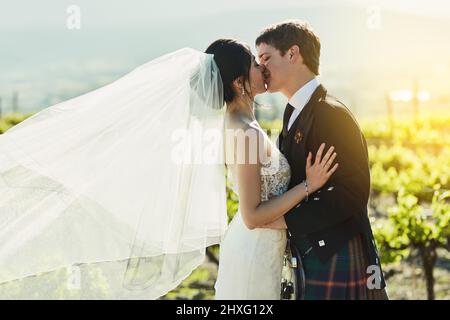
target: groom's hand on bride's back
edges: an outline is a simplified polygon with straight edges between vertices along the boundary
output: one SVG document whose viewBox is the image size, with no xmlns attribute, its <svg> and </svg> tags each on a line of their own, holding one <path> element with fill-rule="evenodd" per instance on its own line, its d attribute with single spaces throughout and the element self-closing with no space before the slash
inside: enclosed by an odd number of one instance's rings
<svg viewBox="0 0 450 320">
<path fill-rule="evenodd" d="M 308 154 L 306 168 L 306 175 L 308 187 L 308 192 L 313 193 L 323 187 L 337 169 L 339 164 L 337 163 L 333 165 L 333 163 L 336 158 L 337 154 L 334 150 L 334 146 L 331 146 L 323 156 L 325 150 L 326 144 L 322 143 L 319 148 L 315 156 L 314 164 L 312 164 L 312 154 L 310 151 Z"/>
</svg>

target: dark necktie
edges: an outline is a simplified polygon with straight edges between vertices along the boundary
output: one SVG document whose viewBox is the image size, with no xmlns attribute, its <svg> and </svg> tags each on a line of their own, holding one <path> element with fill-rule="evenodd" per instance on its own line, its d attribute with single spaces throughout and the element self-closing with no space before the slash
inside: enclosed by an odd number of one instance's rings
<svg viewBox="0 0 450 320">
<path fill-rule="evenodd" d="M 288 103 L 285 109 L 283 119 L 283 129 L 282 133 L 284 138 L 287 135 L 288 131 L 288 126 L 289 120 L 292 114 L 295 109 L 293 106 Z"/>
</svg>

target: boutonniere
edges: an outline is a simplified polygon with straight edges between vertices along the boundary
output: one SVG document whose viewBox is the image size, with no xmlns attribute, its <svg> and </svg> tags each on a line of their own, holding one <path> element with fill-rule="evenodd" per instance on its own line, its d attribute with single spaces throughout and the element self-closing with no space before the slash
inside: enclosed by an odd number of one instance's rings
<svg viewBox="0 0 450 320">
<path fill-rule="evenodd" d="M 295 134 L 294 138 L 296 143 L 298 144 L 302 141 L 303 137 L 303 133 L 299 130 L 301 129 L 297 129 L 295 133 Z"/>
</svg>

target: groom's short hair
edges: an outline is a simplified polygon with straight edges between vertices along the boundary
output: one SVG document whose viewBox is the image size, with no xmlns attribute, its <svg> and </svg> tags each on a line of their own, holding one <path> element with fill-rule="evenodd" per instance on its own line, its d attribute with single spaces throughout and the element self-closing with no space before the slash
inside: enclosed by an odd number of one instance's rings
<svg viewBox="0 0 450 320">
<path fill-rule="evenodd" d="M 284 56 L 288 49 L 295 45 L 299 46 L 301 55 L 302 55 L 304 64 L 310 69 L 310 71 L 317 75 L 319 74 L 320 56 L 320 40 L 307 22 L 299 20 L 289 20 L 283 22 L 271 25 L 262 30 L 256 41 L 256 46 L 262 43 L 265 43 L 275 48 Z"/>
</svg>

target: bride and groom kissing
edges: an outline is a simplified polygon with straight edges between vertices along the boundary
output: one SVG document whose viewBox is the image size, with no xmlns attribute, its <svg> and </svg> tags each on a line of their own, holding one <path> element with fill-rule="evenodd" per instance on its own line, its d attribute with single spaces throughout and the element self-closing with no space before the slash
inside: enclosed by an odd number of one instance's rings
<svg viewBox="0 0 450 320">
<path fill-rule="evenodd" d="M 370 224 L 367 209 L 370 187 L 370 174 L 366 141 L 354 117 L 345 105 L 329 94 L 318 78 L 321 48 L 319 38 L 306 22 L 293 20 L 275 24 L 264 29 L 255 41 L 259 63 L 247 45 L 233 39 L 221 39 L 214 42 L 203 52 L 187 48 L 162 56 L 139 67 L 123 77 L 104 87 L 44 109 L 0 135 L 0 194 L 0 233 L 3 245 L 0 251 L 0 297 L 61 298 L 61 292 L 83 299 L 157 299 L 174 288 L 205 260 L 205 247 L 220 243 L 220 261 L 216 285 L 216 299 L 285 299 L 286 288 L 282 283 L 286 248 L 292 248 L 292 259 L 297 261 L 292 299 L 387 299 L 381 266 Z M 196 127 L 250 132 L 257 140 L 257 146 L 219 140 L 214 142 L 217 150 L 223 150 L 226 156 L 213 165 L 200 165 L 176 161 L 172 157 L 171 134 L 180 129 L 192 130 Z M 283 129 L 275 145 L 257 123 L 253 110 L 254 96 L 266 92 L 280 92 L 288 99 L 283 118 Z M 225 166 L 233 189 L 239 197 L 239 209 L 229 226 L 227 217 Z M 248 161 L 262 150 L 269 155 L 266 161 Z M 197 142 L 183 146 L 183 152 L 192 153 Z M 69 268 L 73 272 L 64 278 L 60 268 Z M 21 282 L 21 290 L 7 288 Z M 93 279 L 93 275 L 99 275 L 101 281 Z"/>
<path fill-rule="evenodd" d="M 216 299 L 280 299 L 282 258 L 288 237 L 294 248 L 294 256 L 298 262 L 296 299 L 387 299 L 382 271 L 368 216 L 367 207 L 370 188 L 370 176 L 366 141 L 354 117 L 344 104 L 329 94 L 318 79 L 321 47 L 319 38 L 306 22 L 292 20 L 266 27 L 255 41 L 259 62 L 259 66 L 247 46 L 232 40 L 217 40 L 205 52 L 213 54 L 222 76 L 227 107 L 227 127 L 255 130 L 261 140 L 268 139 L 256 121 L 252 108 L 252 98 L 263 91 L 280 92 L 288 99 L 283 118 L 283 128 L 276 146 L 269 146 L 278 168 L 269 172 L 265 166 L 246 163 L 229 164 L 234 189 L 239 196 L 239 210 L 232 222 L 221 245 L 216 293 Z M 253 148 L 238 148 L 244 159 Z M 251 67 L 245 63 L 250 60 Z"/>
</svg>

